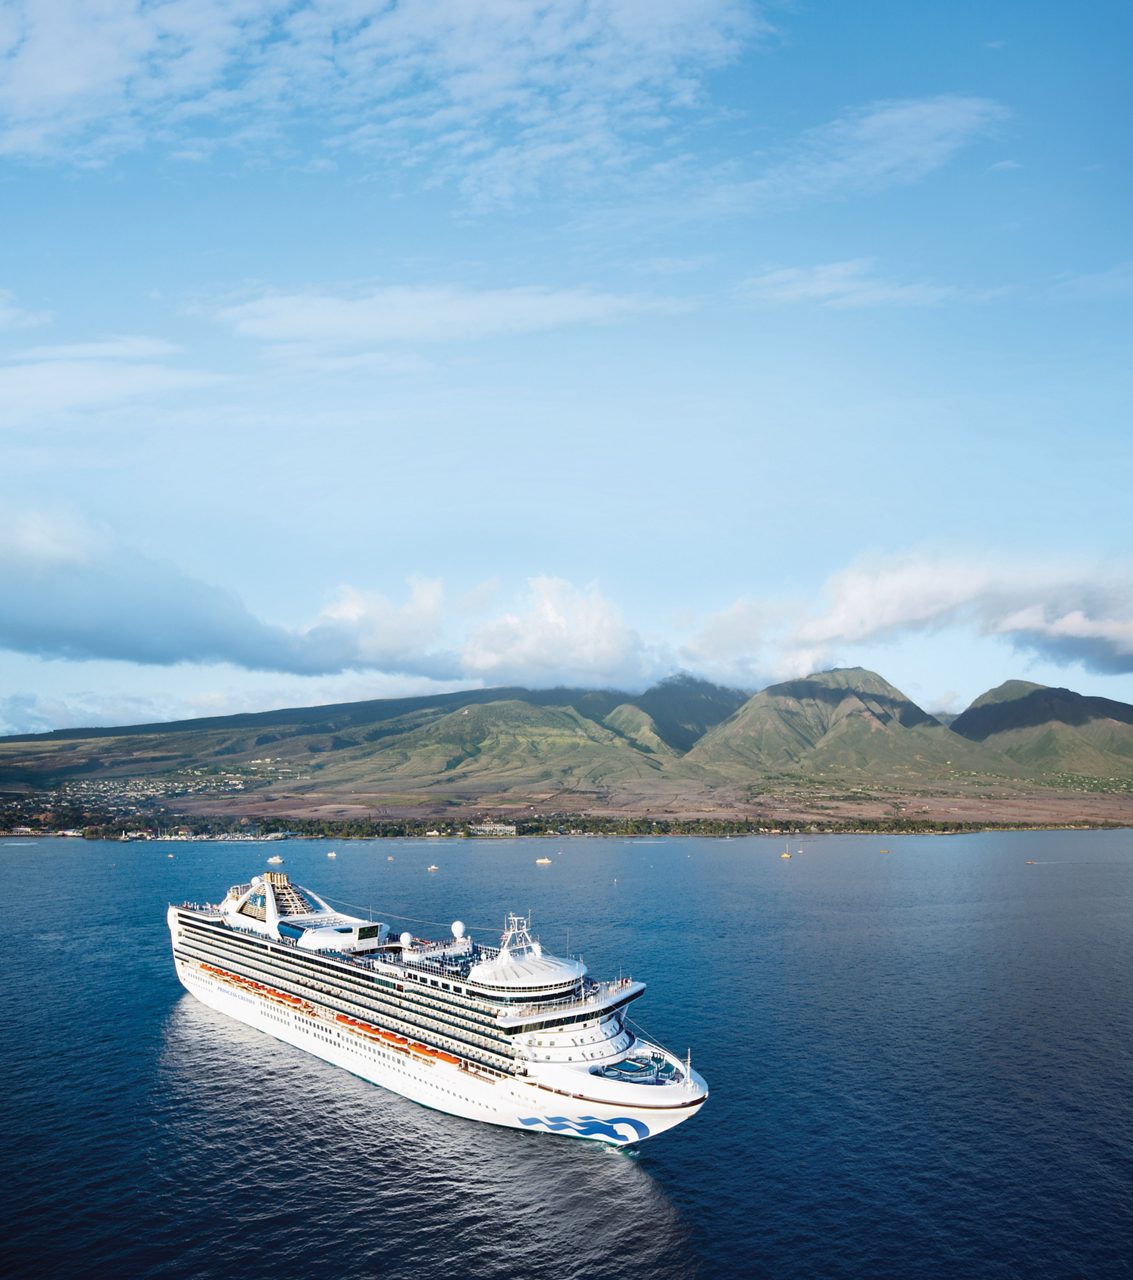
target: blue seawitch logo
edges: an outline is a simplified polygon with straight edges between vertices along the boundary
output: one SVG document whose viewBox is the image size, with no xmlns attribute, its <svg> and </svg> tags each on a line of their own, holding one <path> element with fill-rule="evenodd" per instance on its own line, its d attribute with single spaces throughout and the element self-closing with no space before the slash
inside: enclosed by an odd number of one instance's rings
<svg viewBox="0 0 1133 1280">
<path fill-rule="evenodd" d="M 616 1117 L 609 1121 L 584 1116 L 574 1120 L 564 1117 L 519 1117 L 519 1122 L 526 1126 L 543 1126 L 549 1131 L 587 1138 L 607 1139 L 613 1142 L 624 1144 L 641 1140 L 649 1136 L 649 1129 L 644 1123 L 629 1117 Z M 629 1126 L 630 1134 L 620 1130 L 617 1126 Z"/>
</svg>

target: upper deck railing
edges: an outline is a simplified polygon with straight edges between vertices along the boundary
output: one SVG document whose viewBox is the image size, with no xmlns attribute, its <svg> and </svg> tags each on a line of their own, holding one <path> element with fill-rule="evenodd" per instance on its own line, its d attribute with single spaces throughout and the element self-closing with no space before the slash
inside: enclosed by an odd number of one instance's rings
<svg viewBox="0 0 1133 1280">
<path fill-rule="evenodd" d="M 575 1010 L 583 1011 L 602 1007 L 631 988 L 644 989 L 644 985 L 629 978 L 623 978 L 602 982 L 587 978 L 583 980 L 582 993 L 556 999 L 546 1000 L 520 1005 L 510 1006 L 504 1011 L 507 1017 L 523 1019 L 550 1012 L 556 1014 Z"/>
</svg>

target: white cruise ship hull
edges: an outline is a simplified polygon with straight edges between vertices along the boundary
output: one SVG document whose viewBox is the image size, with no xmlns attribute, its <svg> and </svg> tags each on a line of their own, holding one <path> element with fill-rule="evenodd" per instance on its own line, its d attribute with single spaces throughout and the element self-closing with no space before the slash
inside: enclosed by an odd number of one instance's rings
<svg viewBox="0 0 1133 1280">
<path fill-rule="evenodd" d="M 553 1083 L 513 1077 L 491 1078 L 466 1067 L 434 1059 L 423 1060 L 410 1052 L 376 1043 L 342 1026 L 332 1011 L 301 1011 L 240 989 L 206 971 L 200 964 L 175 956 L 176 973 L 184 988 L 208 1007 L 424 1106 L 472 1120 L 519 1129 L 553 1133 L 619 1145 L 638 1142 L 668 1130 L 694 1114 L 707 1094 L 699 1075 L 694 1077 L 702 1093 L 676 1104 L 643 1106 L 570 1095 L 558 1078 Z"/>
</svg>

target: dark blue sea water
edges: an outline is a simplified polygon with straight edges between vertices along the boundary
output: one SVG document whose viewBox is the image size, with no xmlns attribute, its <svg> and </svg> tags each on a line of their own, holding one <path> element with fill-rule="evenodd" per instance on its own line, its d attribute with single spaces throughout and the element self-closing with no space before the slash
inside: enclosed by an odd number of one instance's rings
<svg viewBox="0 0 1133 1280">
<path fill-rule="evenodd" d="M 789 862 L 775 839 L 394 842 L 176 845 L 70 841 L 0 842 L 3 960 L 0 1270 L 8 1276 L 315 1277 L 717 1277 L 1097 1277 L 1133 1275 L 1133 832 L 808 839 Z M 599 977 L 628 973 L 650 984 L 634 1012 L 649 1034 L 692 1058 L 714 1091 L 701 1115 L 634 1152 L 466 1122 L 421 1108 L 205 1009 L 182 991 L 173 974 L 164 914 L 168 900 L 211 898 L 263 868 L 268 852 L 282 852 L 294 878 L 339 901 L 445 922 L 461 917 L 488 940 L 506 908 L 530 909 L 546 945 L 580 952 Z"/>
</svg>

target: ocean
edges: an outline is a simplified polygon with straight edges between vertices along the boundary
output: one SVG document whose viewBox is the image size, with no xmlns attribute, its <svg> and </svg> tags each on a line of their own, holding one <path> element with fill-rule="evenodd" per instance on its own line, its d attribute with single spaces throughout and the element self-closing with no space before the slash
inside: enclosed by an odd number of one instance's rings
<svg viewBox="0 0 1133 1280">
<path fill-rule="evenodd" d="M 311 841 L 167 844 L 0 838 L 4 988 L 0 1066 L 4 1184 L 0 1211 L 5 1276 L 401 1278 L 734 1277 L 1100 1277 L 1133 1275 L 1133 832 L 982 833 L 947 837 L 794 837 L 786 861 L 783 839 Z M 492 1127 L 429 1111 L 208 1010 L 175 980 L 164 913 L 168 901 L 212 899 L 261 870 L 273 852 L 301 885 L 429 937 L 459 917 L 479 939 L 495 942 L 506 909 L 529 911 L 546 947 L 581 954 L 595 976 L 633 975 L 649 985 L 631 1013 L 651 1037 L 692 1058 L 713 1092 L 699 1116 L 634 1151 Z"/>
</svg>

